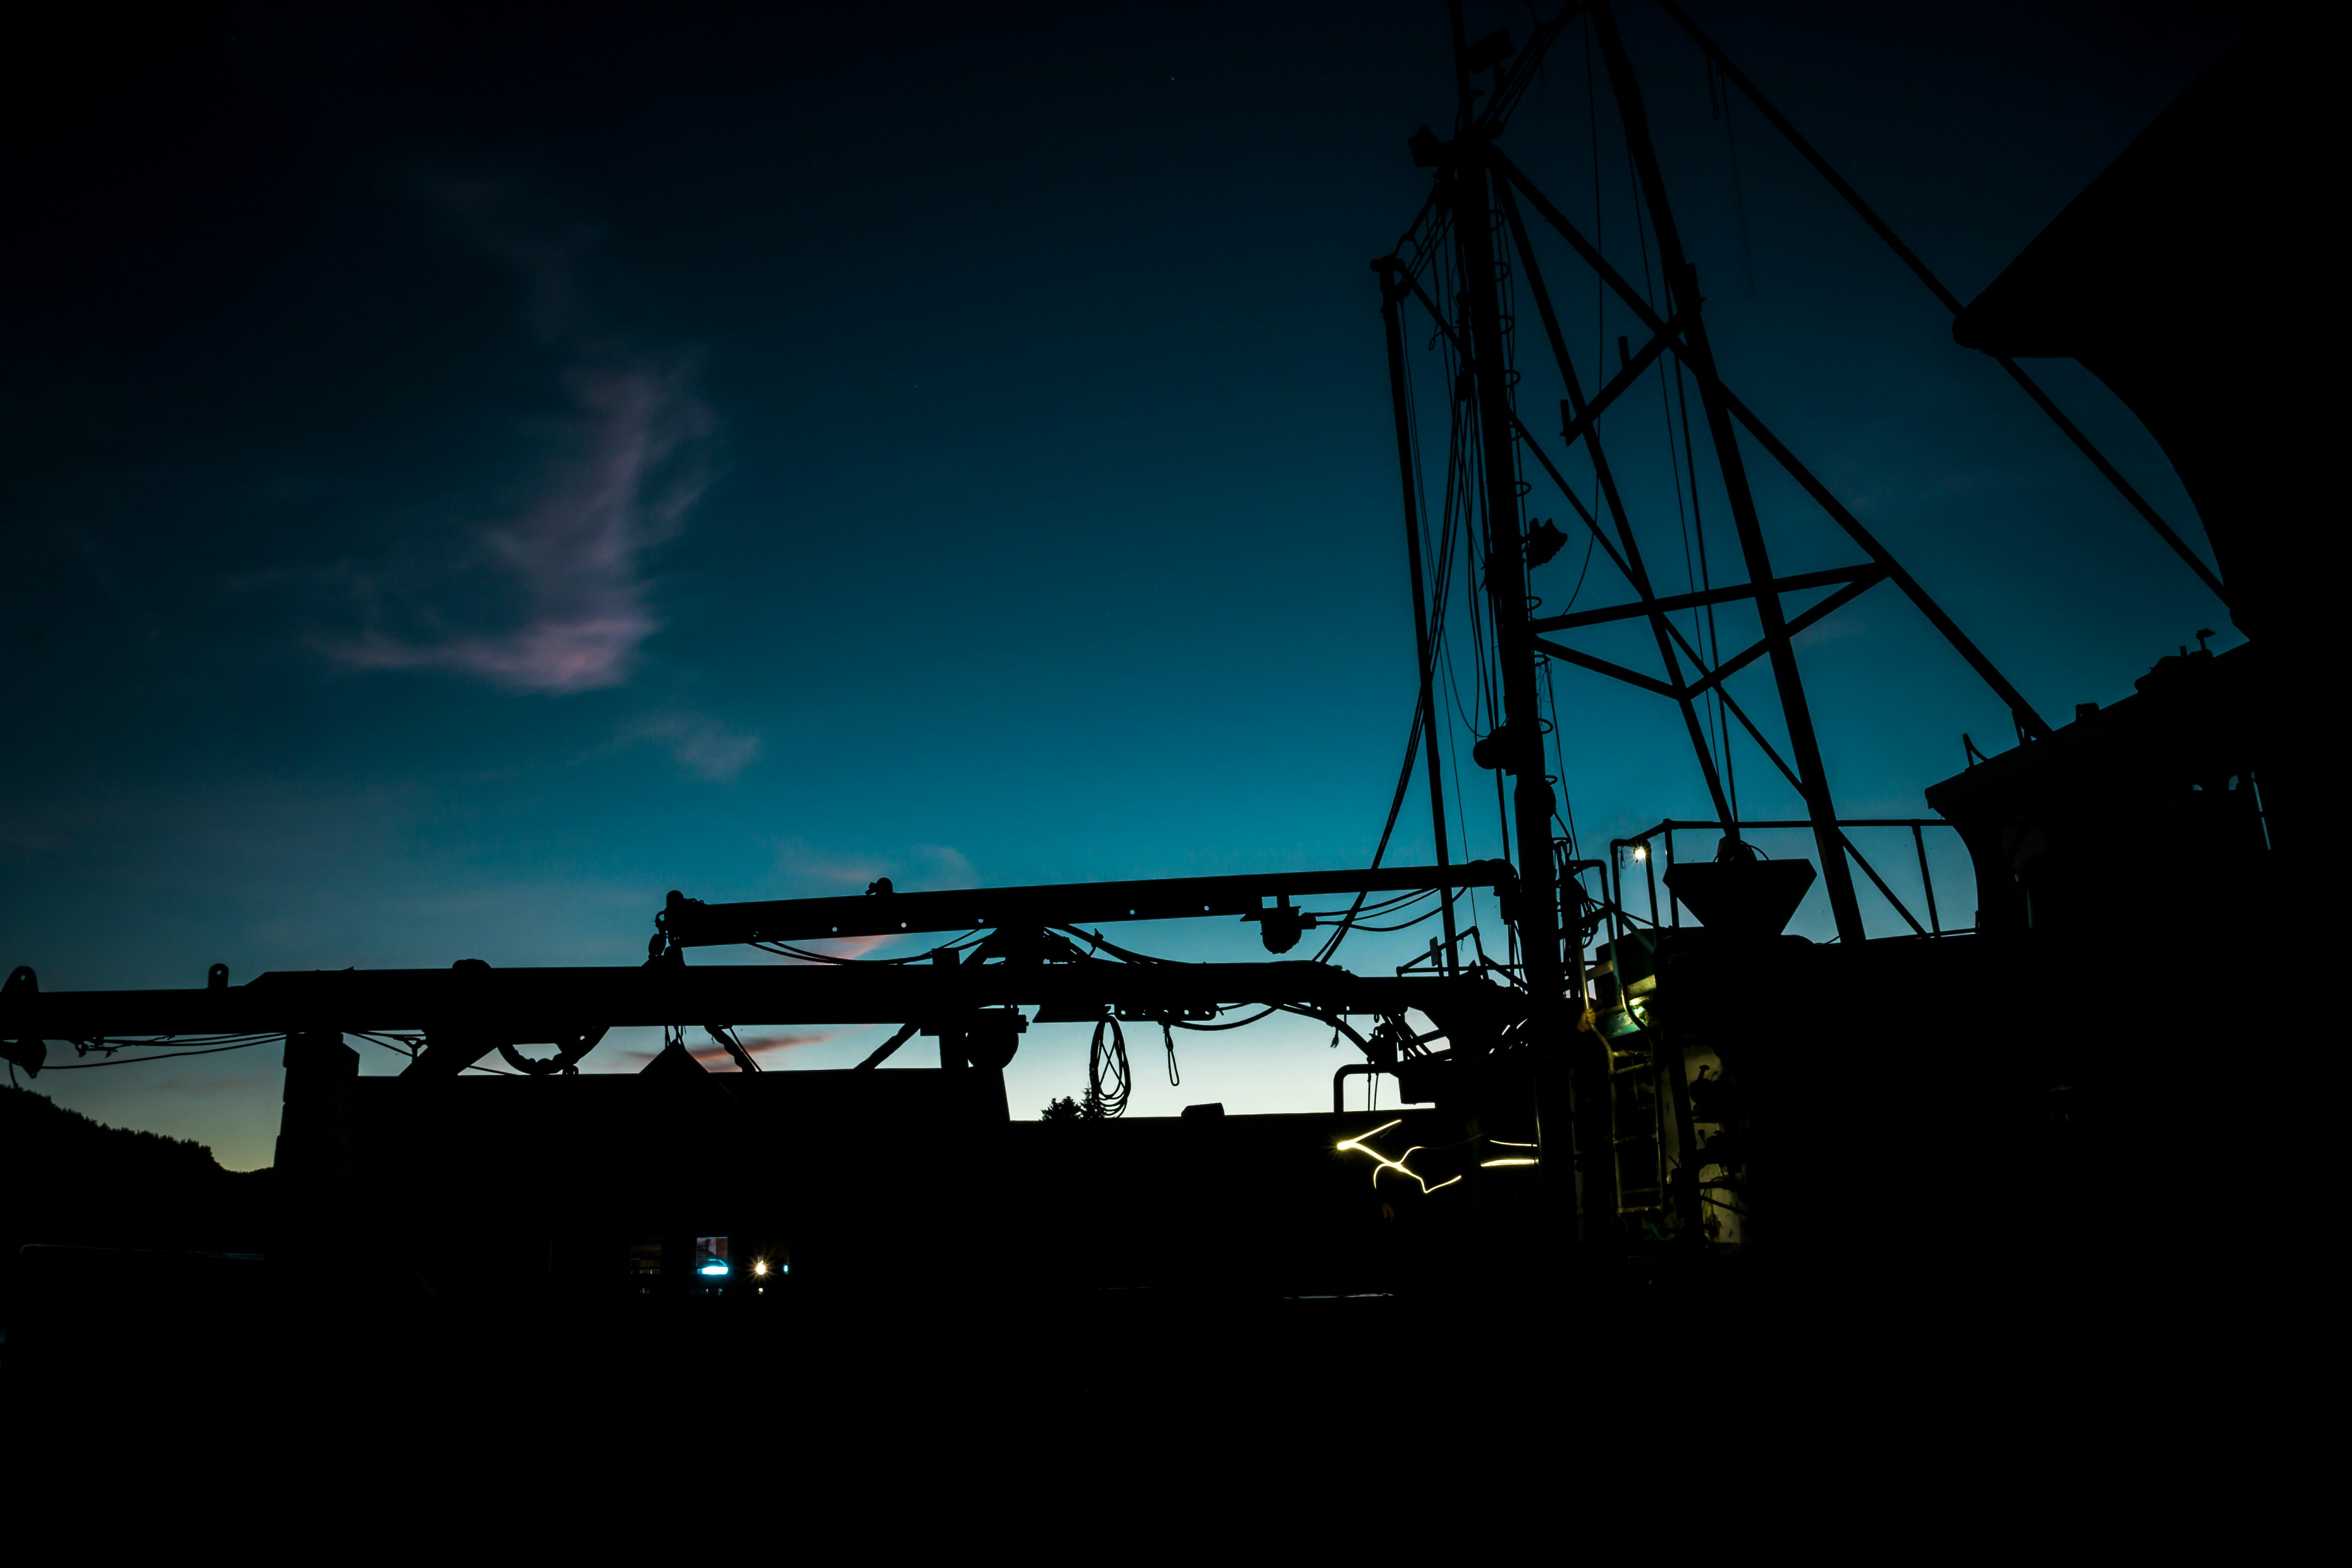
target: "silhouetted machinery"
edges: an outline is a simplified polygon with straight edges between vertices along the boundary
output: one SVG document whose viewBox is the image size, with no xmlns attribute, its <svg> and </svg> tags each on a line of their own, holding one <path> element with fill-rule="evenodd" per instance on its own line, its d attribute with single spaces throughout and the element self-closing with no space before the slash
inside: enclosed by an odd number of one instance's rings
<svg viewBox="0 0 2352 1568">
<path fill-rule="evenodd" d="M 1394 400 L 1436 867 L 933 892 L 716 906 L 671 894 L 642 968 L 287 973 L 185 992 L 48 994 L 20 969 L 0 1002 L 11 1058 L 37 1069 L 47 1042 L 266 1030 L 287 1035 L 281 1256 L 323 1269 L 384 1258 L 444 1297 L 551 1290 L 604 1300 L 931 1300 L 938 1292 L 1143 1289 L 1265 1300 L 1545 1289 L 1780 1258 L 1815 1280 L 1922 1270 L 1976 1288 L 2132 1249 L 2151 1222 L 2093 1224 L 2126 1150 L 2199 1140 L 2183 1065 L 2202 1043 L 2179 1015 L 2183 973 L 2210 966 L 2169 932 L 2267 880 L 2277 826 L 2256 792 L 2284 772 L 2271 645 L 2168 657 L 2130 698 L 2053 728 L 1718 374 L 1633 74 L 1609 5 L 1565 5 L 1528 40 L 1465 37 L 1457 3 L 1454 132 L 1411 138 L 1432 195 L 1379 273 Z M 1878 584 L 1903 593 L 2014 714 L 2018 745 L 1928 789 L 1940 819 L 1855 821 L 1835 809 L 1790 639 Z M 2128 280 L 2135 255 L 2071 249 L 2095 216 L 2110 239 L 2218 131 L 2179 116 L 2240 114 L 2252 37 L 1967 310 L 1671 4 L 1725 86 L 1741 89 L 1959 317 L 1958 337 L 1992 353 L 2083 352 L 2137 409 L 2152 380 L 2075 347 L 2033 280 L 2070 266 Z M 1246 1007 L 1313 1017 L 1353 1042 L 1409 1110 L 1124 1120 L 1127 1029 L 1198 1029 Z M 1552 667 L 1626 682 L 1675 704 L 1716 811 L 1582 857 L 1561 809 L 1580 730 L 1551 692 Z M 1616 107 L 1661 280 L 1630 279 L 1502 150 L 1501 137 L 1545 55 L 1570 35 L 1593 52 Z M 1654 372 L 1673 389 L 1694 507 L 1703 450 L 1746 575 L 1657 593 L 1605 437 Z M 1093 1025 L 1088 1096 L 1061 1120 L 1011 1121 L 1001 1071 L 1036 1022 Z M 1851 566 L 1787 576 L 1775 570 L 1747 467 L 1757 457 L 1782 468 L 1855 547 Z M 1516 858 L 1452 865 L 1439 731 L 1470 725 Z M 898 1026 L 858 1069 L 761 1074 L 732 1030 L 741 1024 Z M 1100 923 L 1234 917 L 1258 923 L 1270 963 L 1161 963 L 1103 940 Z M 1556 492 L 1628 596 L 1614 605 L 1545 616 L 1530 584 L 1569 539 L 1528 506 L 1536 484 Z M 1444 935 L 1395 975 L 1356 975 L 1328 960 L 1366 910 L 1434 896 Z M 1647 340 L 1580 366 L 1546 286 L 1544 247 L 1586 268 Z M 2209 518 L 2231 512 L 2234 555 L 2263 561 L 2263 521 L 2224 505 L 2221 463 L 2189 458 L 2202 426 L 2150 412 Z M 1728 764 L 1735 731 L 1790 784 L 1804 814 L 1782 824 L 1741 819 Z M 1924 832 L 1958 830 L 1976 869 L 1975 920 L 1954 930 L 1936 905 Z M 575 1064 L 614 1026 L 663 1026 L 667 1045 L 640 1075 L 579 1074 Z M 1437 673 L 1465 617 L 1478 626 L 1484 707 L 1447 714 Z M 1865 833 L 1906 835 L 1918 851 L 1925 922 L 1857 846 Z M 400 1077 L 362 1078 L 344 1036 L 393 1030 L 422 1037 Z M 953 939 L 912 960 L 859 963 L 797 944 L 932 933 Z M 2162 1166 L 2174 1201 L 2133 1211 L 2212 1216 L 2224 1198 L 2191 1161 Z M 1571 635 L 1618 623 L 1648 636 L 1654 674 L 1575 646 Z M 1419 432 L 1434 386 L 1448 433 L 1442 505 L 1427 509 Z M 1727 687 L 1749 665 L 1769 672 L 1786 755 Z M 1509 951 L 1492 958 L 1455 915 L 1466 889 L 1499 900 Z M 749 943 L 805 960 L 792 965 L 688 965 L 688 949 Z M 1783 932 L 1817 877 L 1839 940 L 1818 944 Z M 1731 651 L 1712 637 L 1717 606 L 1750 605 L 1760 635 Z M 1521 417 L 1536 375 L 1559 382 L 1557 439 Z M 1764 859 L 1753 841 L 1766 828 L 1810 833 L 1814 860 Z M 1863 881 L 1908 929 L 1874 939 L 1864 925 Z M 919 1037 L 937 1042 L 936 1067 L 870 1071 Z M 740 1070 L 711 1073 L 686 1047 L 689 1029 L 720 1045 Z M 1407 342 L 1431 332 L 1442 374 L 1415 377 Z M 1309 931 L 1331 934 L 1315 959 L 1285 959 Z M 2237 597 L 2241 625 L 2262 628 L 2267 602 Z M 2132 505 L 2179 539 L 2100 458 Z"/>
</svg>

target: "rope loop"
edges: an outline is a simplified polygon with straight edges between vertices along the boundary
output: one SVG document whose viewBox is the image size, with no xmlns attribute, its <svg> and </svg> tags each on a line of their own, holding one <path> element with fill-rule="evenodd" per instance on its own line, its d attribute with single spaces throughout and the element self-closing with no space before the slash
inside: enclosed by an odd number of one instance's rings
<svg viewBox="0 0 2352 1568">
<path fill-rule="evenodd" d="M 1113 1119 L 1122 1116 L 1128 1106 L 1130 1090 L 1129 1065 L 1123 1032 L 1116 1016 L 1108 1014 L 1095 1026 L 1089 1049 L 1087 1093 L 1080 1112 L 1087 1119 Z M 1109 1046 L 1106 1051 L 1106 1031 Z"/>
</svg>

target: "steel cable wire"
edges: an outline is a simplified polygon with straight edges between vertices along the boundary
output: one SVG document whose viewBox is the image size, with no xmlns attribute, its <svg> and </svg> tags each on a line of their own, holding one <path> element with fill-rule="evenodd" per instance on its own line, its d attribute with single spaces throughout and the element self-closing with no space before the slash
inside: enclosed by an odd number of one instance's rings
<svg viewBox="0 0 2352 1568">
<path fill-rule="evenodd" d="M 245 1049 L 285 1040 L 284 1035 L 260 1037 L 231 1044 L 165 1051 L 155 1055 L 133 1057 L 115 1057 L 111 1052 L 124 1047 L 149 1045 L 148 1041 L 125 1041 L 114 1047 L 94 1047 L 110 1052 L 102 1060 L 51 1064 L 43 1068 L 47 1071 L 71 1070 L 131 1065 L 152 1061 L 183 1059 L 187 1057 Z"/>
</svg>

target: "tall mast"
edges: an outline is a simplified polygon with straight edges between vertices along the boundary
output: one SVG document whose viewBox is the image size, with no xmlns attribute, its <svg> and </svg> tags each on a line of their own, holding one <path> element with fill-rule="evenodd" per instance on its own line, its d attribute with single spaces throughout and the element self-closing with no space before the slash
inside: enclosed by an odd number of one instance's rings
<svg viewBox="0 0 2352 1568">
<path fill-rule="evenodd" d="M 1496 220 L 1483 140 L 1465 128 L 1441 174 L 1441 186 L 1451 207 L 1475 391 L 1486 504 L 1485 574 L 1500 656 L 1503 721 L 1496 758 L 1515 781 L 1509 799 L 1521 881 L 1514 917 L 1538 1040 L 1549 1040 L 1565 1010 L 1553 850 L 1554 795 L 1545 777 L 1543 735 L 1528 605 L 1528 584 L 1511 396 L 1504 347 L 1493 237 Z M 1459 0 L 1452 1 L 1458 80 L 1465 93 L 1464 121 L 1468 122 L 1466 50 Z"/>
<path fill-rule="evenodd" d="M 1534 1131 L 1545 1160 L 1547 1205 L 1562 1219 L 1579 1223 L 1582 1239 L 1596 1243 L 1618 1226 L 1605 1059 L 1599 1051 L 1574 1051 L 1560 941 L 1553 834 L 1555 795 L 1546 777 L 1518 475 L 1512 395 L 1504 343 L 1494 236 L 1499 220 L 1488 138 L 1475 120 L 1460 0 L 1449 0 L 1461 104 L 1456 137 L 1440 160 L 1438 196 L 1450 208 L 1475 394 L 1485 493 L 1484 573 L 1495 626 L 1503 709 L 1501 730 L 1488 743 L 1495 761 L 1513 780 L 1509 812 L 1516 833 L 1520 887 L 1507 918 L 1516 930 L 1528 1000 Z"/>
<path fill-rule="evenodd" d="M 1685 258 L 1649 132 L 1643 103 L 1610 5 L 1602 0 L 1591 7 L 1594 38 L 1601 53 L 1656 237 L 1671 301 L 1669 314 L 1685 320 L 1683 358 L 1694 372 L 1759 616 L 1801 789 L 1812 824 L 1823 884 L 1841 941 L 1864 941 L 1861 913 L 1810 709 L 1790 639 L 1752 493 L 1702 320 L 1696 268 Z"/>
</svg>

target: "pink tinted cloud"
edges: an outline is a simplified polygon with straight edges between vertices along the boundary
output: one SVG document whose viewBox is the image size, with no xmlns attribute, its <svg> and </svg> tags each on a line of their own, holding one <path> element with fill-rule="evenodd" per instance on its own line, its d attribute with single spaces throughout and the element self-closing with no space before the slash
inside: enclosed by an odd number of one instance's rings
<svg viewBox="0 0 2352 1568">
<path fill-rule="evenodd" d="M 519 691 L 560 694 L 614 686 L 626 679 L 640 645 L 659 627 L 648 604 L 647 553 L 677 533 L 709 481 L 705 449 L 713 424 L 709 411 L 692 394 L 685 372 L 640 366 L 575 371 L 566 378 L 576 409 L 563 455 L 550 462 L 539 497 L 521 515 L 483 530 L 478 540 L 488 561 L 518 581 L 528 611 L 521 626 L 491 634 L 410 637 L 376 630 L 328 647 L 342 661 L 362 668 L 445 670 Z"/>
<path fill-rule="evenodd" d="M 845 1031 L 839 1030 L 757 1035 L 738 1035 L 746 1049 L 755 1057 L 800 1046 L 824 1043 L 838 1037 Z"/>
<path fill-rule="evenodd" d="M 846 1030 L 820 1031 L 761 1035 L 741 1034 L 738 1036 L 747 1051 L 756 1058 L 781 1053 L 796 1047 L 824 1043 L 841 1037 Z M 706 1038 L 703 1044 L 688 1047 L 690 1057 L 707 1066 L 721 1067 L 731 1064 L 732 1058 L 724 1048 Z M 651 1051 L 636 1050 L 619 1053 L 621 1059 L 641 1064 L 650 1062 L 657 1053 Z"/>
<path fill-rule="evenodd" d="M 888 875 L 901 891 L 973 888 L 980 885 L 980 877 L 969 858 L 952 847 L 931 844 L 910 845 L 899 855 L 886 859 L 860 854 L 829 851 L 796 837 L 780 841 L 776 847 L 776 869 L 790 881 L 828 890 L 863 891 L 877 879 Z"/>
<path fill-rule="evenodd" d="M 831 959 L 843 960 L 856 959 L 896 939 L 890 932 L 847 937 L 811 939 L 793 945 Z M 786 964 L 802 964 L 812 961 L 784 956 L 780 962 Z"/>
</svg>

